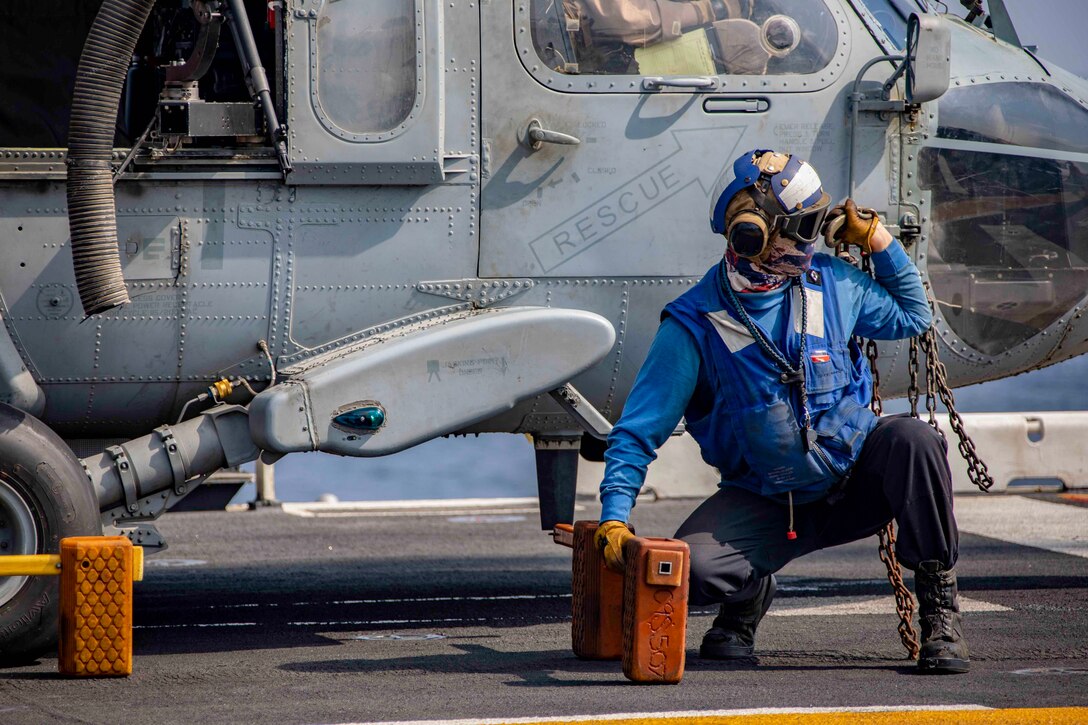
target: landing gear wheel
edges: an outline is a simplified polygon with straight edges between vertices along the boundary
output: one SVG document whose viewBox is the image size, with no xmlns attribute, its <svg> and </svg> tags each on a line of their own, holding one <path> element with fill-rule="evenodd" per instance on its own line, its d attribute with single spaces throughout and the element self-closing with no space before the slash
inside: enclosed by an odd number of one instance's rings
<svg viewBox="0 0 1088 725">
<path fill-rule="evenodd" d="M 60 539 L 70 536 L 100 535 L 101 531 L 97 498 L 79 461 L 63 441 L 37 418 L 0 402 L 0 555 L 17 554 L 58 553 Z M 58 576 L 0 577 L 0 664 L 9 665 L 29 660 L 56 645 L 58 620 Z"/>
</svg>

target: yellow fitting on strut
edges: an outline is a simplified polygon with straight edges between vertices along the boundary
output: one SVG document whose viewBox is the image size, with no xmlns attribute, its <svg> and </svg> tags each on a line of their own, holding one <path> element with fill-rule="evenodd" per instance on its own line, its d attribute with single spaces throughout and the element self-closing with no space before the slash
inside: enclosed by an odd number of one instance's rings
<svg viewBox="0 0 1088 725">
<path fill-rule="evenodd" d="M 219 401 L 224 399 L 232 393 L 234 388 L 233 384 L 228 379 L 224 378 L 217 381 L 210 386 L 209 390 L 215 400 Z"/>
</svg>

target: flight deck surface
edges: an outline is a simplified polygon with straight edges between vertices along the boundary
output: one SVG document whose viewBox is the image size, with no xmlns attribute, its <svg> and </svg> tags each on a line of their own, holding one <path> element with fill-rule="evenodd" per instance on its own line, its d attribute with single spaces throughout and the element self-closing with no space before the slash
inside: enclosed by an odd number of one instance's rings
<svg viewBox="0 0 1088 725">
<path fill-rule="evenodd" d="M 695 608 L 689 621 L 687 673 L 679 686 L 641 687 L 625 681 L 618 662 L 579 661 L 570 651 L 570 553 L 538 530 L 535 509 L 504 508 L 299 515 L 278 510 L 171 514 L 158 523 L 171 548 L 147 560 L 146 580 L 136 586 L 134 675 L 124 680 L 61 680 L 52 655 L 26 667 L 0 670 L 0 722 L 7 724 L 139 721 L 155 723 L 332 723 L 436 720 L 579 721 L 606 714 L 657 714 L 657 722 L 691 722 L 695 714 L 739 710 L 765 713 L 761 722 L 777 710 L 802 711 L 825 721 L 841 722 L 819 711 L 863 708 L 842 722 L 949 722 L 948 710 L 908 714 L 921 708 L 1068 708 L 1088 705 L 1088 509 L 1074 497 L 963 497 L 956 498 L 962 538 L 959 577 L 973 670 L 964 676 L 918 676 L 898 640 L 893 599 L 872 539 L 802 557 L 779 574 L 779 594 L 758 635 L 756 659 L 729 664 L 699 660 L 698 643 L 712 616 L 710 608 Z M 641 535 L 669 535 L 696 503 L 690 499 L 640 503 L 634 515 Z M 1055 722 L 1083 722 L 1088 710 L 1037 710 L 1029 716 L 1055 717 Z M 579 517 L 591 518 L 597 510 L 589 503 Z M 864 708 L 893 709 L 882 716 Z"/>
</svg>

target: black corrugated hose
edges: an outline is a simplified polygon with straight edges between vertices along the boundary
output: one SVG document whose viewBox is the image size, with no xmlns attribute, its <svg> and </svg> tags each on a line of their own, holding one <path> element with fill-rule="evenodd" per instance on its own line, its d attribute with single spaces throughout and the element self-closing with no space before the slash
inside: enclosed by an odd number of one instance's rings
<svg viewBox="0 0 1088 725">
<path fill-rule="evenodd" d="M 131 301 L 124 283 L 117 237 L 115 200 L 112 175 L 111 160 L 119 101 L 132 54 L 155 0 L 105 0 L 92 26 L 82 53 L 76 76 L 69 132 L 67 184 L 68 215 L 76 281 L 84 313 L 88 316 L 106 311 Z"/>
</svg>

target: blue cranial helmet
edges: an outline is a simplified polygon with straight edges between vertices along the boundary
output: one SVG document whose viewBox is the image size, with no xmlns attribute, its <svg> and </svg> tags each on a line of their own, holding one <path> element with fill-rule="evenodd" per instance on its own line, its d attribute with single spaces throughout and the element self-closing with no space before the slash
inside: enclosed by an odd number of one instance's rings
<svg viewBox="0 0 1088 725">
<path fill-rule="evenodd" d="M 803 243 L 812 243 L 817 239 L 830 202 L 830 196 L 824 192 L 818 175 L 812 166 L 794 156 L 763 149 L 748 151 L 733 162 L 732 178 L 724 176 L 711 200 L 710 225 L 715 233 L 726 235 L 734 252 L 741 256 L 755 259 L 762 253 L 771 235 L 775 232 Z M 727 210 L 734 197 L 745 190 L 756 206 L 735 214 L 734 218 L 726 218 Z"/>
</svg>

